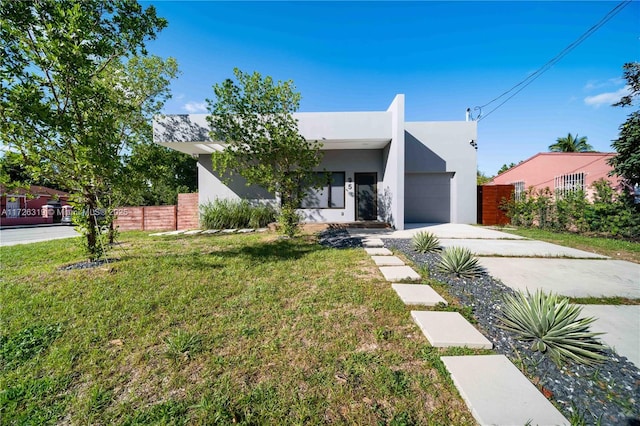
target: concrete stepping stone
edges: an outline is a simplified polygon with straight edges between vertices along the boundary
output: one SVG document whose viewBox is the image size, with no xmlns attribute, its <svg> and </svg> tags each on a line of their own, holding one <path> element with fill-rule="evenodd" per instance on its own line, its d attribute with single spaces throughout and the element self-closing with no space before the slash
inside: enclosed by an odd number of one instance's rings
<svg viewBox="0 0 640 426">
<path fill-rule="evenodd" d="M 391 285 L 402 301 L 407 305 L 416 305 L 435 306 L 439 303 L 447 304 L 446 300 L 441 297 L 431 286 L 422 284 L 405 284 L 395 283 Z"/>
<path fill-rule="evenodd" d="M 255 231 L 256 230 L 252 229 L 247 228 L 245 229 L 240 229 L 236 232 L 239 233 L 251 233 Z"/>
<path fill-rule="evenodd" d="M 149 234 L 150 237 L 159 236 L 170 235 L 170 232 L 173 232 L 171 231 L 167 232 L 161 232 Z"/>
<path fill-rule="evenodd" d="M 373 247 L 375 248 L 365 248 L 366 253 L 372 256 L 389 256 L 393 254 L 392 251 L 386 248 L 377 248 Z"/>
<path fill-rule="evenodd" d="M 363 247 L 368 248 L 372 248 L 383 247 L 384 245 L 383 241 L 381 239 L 373 238 L 369 238 L 362 240 Z"/>
<path fill-rule="evenodd" d="M 256 232 L 261 233 L 267 232 L 270 229 L 266 228 L 258 228 L 256 231 Z"/>
<path fill-rule="evenodd" d="M 209 229 L 204 231 L 203 230 L 202 234 L 215 234 L 220 232 L 220 230 L 218 229 Z"/>
<path fill-rule="evenodd" d="M 403 261 L 397 257 L 395 256 L 371 256 L 372 260 L 376 263 L 377 266 L 401 266 L 405 265 Z"/>
<path fill-rule="evenodd" d="M 202 233 L 202 230 L 191 230 L 183 233 L 185 234 L 183 235 L 194 235 Z"/>
<path fill-rule="evenodd" d="M 418 325 L 433 347 L 465 347 L 475 349 L 492 349 L 492 343 L 484 336 L 463 317 L 457 312 L 419 311 L 411 311 L 411 316 Z"/>
<path fill-rule="evenodd" d="M 186 232 L 186 230 L 177 230 L 175 231 L 171 231 L 164 234 L 166 235 L 178 235 L 182 234 Z"/>
<path fill-rule="evenodd" d="M 570 423 L 516 367 L 503 355 L 480 355 L 478 356 L 443 356 L 441 359 L 450 373 L 453 381 L 477 422 L 482 425 L 569 425 Z"/>
<path fill-rule="evenodd" d="M 238 230 L 236 229 L 223 229 L 225 230 L 221 230 L 221 233 L 227 234 L 231 234 L 236 232 Z"/>
<path fill-rule="evenodd" d="M 399 282 L 407 280 L 414 281 L 420 280 L 421 276 L 415 271 L 411 267 L 404 265 L 406 266 L 383 266 L 379 267 L 380 271 L 384 276 L 387 281 L 392 282 Z"/>
</svg>

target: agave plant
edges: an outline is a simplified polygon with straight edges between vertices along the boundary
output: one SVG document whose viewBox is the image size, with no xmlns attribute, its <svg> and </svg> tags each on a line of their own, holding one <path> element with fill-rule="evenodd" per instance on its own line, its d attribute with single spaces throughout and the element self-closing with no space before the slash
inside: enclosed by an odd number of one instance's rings
<svg viewBox="0 0 640 426">
<path fill-rule="evenodd" d="M 414 235 L 412 242 L 414 250 L 420 253 L 427 253 L 436 251 L 440 249 L 440 243 L 438 238 L 433 234 L 429 232 L 424 231 L 420 231 Z"/>
<path fill-rule="evenodd" d="M 449 247 L 442 252 L 440 262 L 437 269 L 441 272 L 452 274 L 462 278 L 474 278 L 483 274 L 484 270 L 480 265 L 477 258 L 467 249 L 462 247 Z"/>
<path fill-rule="evenodd" d="M 547 352 L 553 361 L 559 364 L 568 359 L 584 364 L 593 364 L 601 361 L 606 358 L 600 353 L 605 346 L 595 337 L 604 333 L 590 332 L 590 324 L 594 322 L 595 318 L 578 318 L 582 310 L 580 306 L 569 304 L 569 299 L 553 294 L 546 294 L 538 289 L 534 294 L 518 292 L 513 296 L 508 294 L 505 298 L 504 314 L 500 319 L 502 323 L 501 328 L 512 331 L 522 340 L 531 342 L 531 349 L 535 351 Z"/>
</svg>

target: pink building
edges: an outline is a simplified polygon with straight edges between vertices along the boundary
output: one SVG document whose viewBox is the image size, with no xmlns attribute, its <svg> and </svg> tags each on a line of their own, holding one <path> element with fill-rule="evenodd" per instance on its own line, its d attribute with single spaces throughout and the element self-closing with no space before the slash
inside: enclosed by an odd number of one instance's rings
<svg viewBox="0 0 640 426">
<path fill-rule="evenodd" d="M 620 183 L 618 176 L 608 176 L 612 168 L 606 161 L 616 155 L 615 153 L 598 153 L 594 152 L 584 153 L 571 152 L 567 153 L 551 152 L 537 154 L 495 177 L 491 183 L 496 184 L 511 184 L 515 186 L 515 193 L 516 197 L 531 187 L 539 190 L 548 188 L 556 194 L 576 190 L 584 190 L 589 197 L 592 192 L 591 185 L 596 181 L 603 178 L 609 181 L 617 189 Z"/>
<path fill-rule="evenodd" d="M 68 202 L 69 194 L 65 192 L 41 186 L 33 185 L 26 189 L 7 190 L 4 186 L 0 185 L 0 226 L 7 226 L 45 224 L 60 222 L 62 217 L 70 206 Z"/>
</svg>

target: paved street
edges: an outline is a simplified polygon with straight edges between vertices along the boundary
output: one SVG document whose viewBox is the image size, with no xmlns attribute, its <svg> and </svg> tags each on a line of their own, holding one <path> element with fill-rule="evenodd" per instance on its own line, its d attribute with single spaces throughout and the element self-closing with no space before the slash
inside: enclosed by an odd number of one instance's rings
<svg viewBox="0 0 640 426">
<path fill-rule="evenodd" d="M 0 230 L 0 246 L 9 246 L 19 244 L 23 244 L 79 236 L 80 234 L 76 232 L 72 226 L 60 225 L 53 226 L 42 226 L 26 228 L 7 228 Z"/>
</svg>

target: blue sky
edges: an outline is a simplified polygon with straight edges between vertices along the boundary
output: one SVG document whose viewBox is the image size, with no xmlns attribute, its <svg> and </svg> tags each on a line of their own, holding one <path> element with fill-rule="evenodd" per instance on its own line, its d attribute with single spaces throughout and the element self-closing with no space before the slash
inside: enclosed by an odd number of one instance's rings
<svg viewBox="0 0 640 426">
<path fill-rule="evenodd" d="M 206 112 L 204 100 L 213 97 L 212 85 L 232 76 L 234 66 L 248 72 L 257 71 L 278 80 L 292 80 L 302 95 L 301 112 L 385 110 L 398 92 L 405 94 L 405 117 L 407 121 L 435 121 L 464 120 L 466 108 L 485 104 L 525 78 L 549 61 L 596 23 L 617 5 L 617 1 L 525 2 L 521 1 L 377 2 L 265 2 L 145 1 L 143 5 L 154 4 L 159 15 L 168 19 L 169 25 L 148 47 L 152 54 L 177 58 L 182 74 L 172 85 L 173 98 L 165 105 L 165 113 Z M 587 137 L 597 151 L 611 151 L 610 145 L 630 110 L 609 106 L 623 94 L 622 64 L 640 60 L 640 1 L 635 0 L 523 91 L 490 115 L 486 115 L 499 101 L 482 109 L 486 117 L 478 123 L 478 168 L 487 174 L 495 174 L 502 164 L 520 161 L 546 149 L 557 137 L 572 133 Z"/>
</svg>

